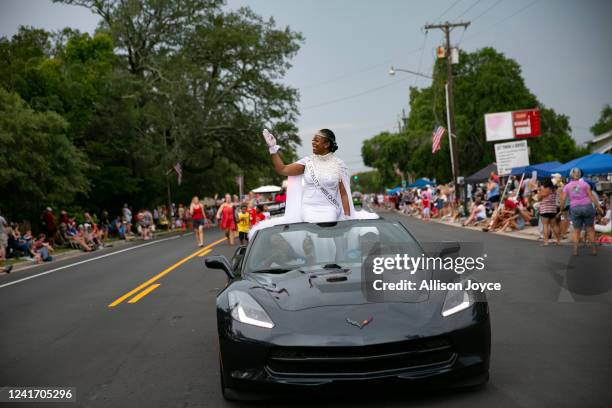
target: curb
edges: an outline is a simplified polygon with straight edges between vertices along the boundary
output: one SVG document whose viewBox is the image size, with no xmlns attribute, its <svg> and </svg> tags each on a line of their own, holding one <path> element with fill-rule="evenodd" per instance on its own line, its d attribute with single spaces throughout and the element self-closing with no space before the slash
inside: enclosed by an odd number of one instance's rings
<svg viewBox="0 0 612 408">
<path fill-rule="evenodd" d="M 90 252 L 84 252 L 80 250 L 74 249 L 67 251 L 53 257 L 53 261 L 49 262 L 45 262 L 38 264 L 31 260 L 27 260 L 14 264 L 10 274 L 31 269 L 35 267 L 54 263 L 56 261 L 66 260 L 88 255 L 86 254 L 98 253 L 102 254 L 106 252 L 110 249 L 115 249 L 132 245 L 145 242 L 139 238 L 131 241 L 120 240 L 114 241 L 110 246 L 106 246 L 99 250 Z M 152 241 L 157 239 L 170 237 L 174 235 L 185 236 L 192 234 L 193 232 L 186 231 L 186 232 L 181 231 L 177 232 L 171 232 L 157 235 Z M 9 275 L 5 272 L 0 272 L 0 276 Z"/>
<path fill-rule="evenodd" d="M 419 218 L 408 215 L 394 209 L 393 212 L 399 215 L 403 216 L 407 218 L 412 218 L 424 222 L 434 222 L 439 224 L 483 233 L 488 234 L 493 234 L 501 236 L 532 241 L 540 241 L 539 236 L 531 235 L 533 234 L 528 235 L 524 233 L 514 231 L 512 232 L 506 232 L 494 231 L 484 232 L 481 228 L 469 226 L 467 227 L 451 222 L 445 222 L 438 219 L 430 219 L 429 221 L 425 221 Z M 572 243 L 569 241 L 562 240 L 561 245 L 568 243 Z M 387 210 L 386 212 L 392 212 Z"/>
</svg>

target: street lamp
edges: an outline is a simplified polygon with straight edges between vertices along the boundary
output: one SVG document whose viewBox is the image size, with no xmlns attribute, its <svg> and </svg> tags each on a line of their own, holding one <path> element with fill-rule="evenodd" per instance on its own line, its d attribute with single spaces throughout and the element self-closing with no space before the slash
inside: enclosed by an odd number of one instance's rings
<svg viewBox="0 0 612 408">
<path fill-rule="evenodd" d="M 423 77 L 430 79 L 434 79 L 432 77 L 424 74 L 409 70 L 406 69 L 394 68 L 392 65 L 387 73 L 391 76 L 394 76 L 397 71 L 406 72 L 415 75 Z"/>
</svg>

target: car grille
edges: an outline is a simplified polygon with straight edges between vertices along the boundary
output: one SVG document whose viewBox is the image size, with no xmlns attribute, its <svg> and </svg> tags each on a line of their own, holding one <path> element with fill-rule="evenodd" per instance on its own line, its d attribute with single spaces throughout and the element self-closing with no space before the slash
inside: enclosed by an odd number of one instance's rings
<svg viewBox="0 0 612 408">
<path fill-rule="evenodd" d="M 272 348 L 268 356 L 267 367 L 271 374 L 297 376 L 349 376 L 378 374 L 412 370 L 422 370 L 450 365 L 454 362 L 455 354 L 449 340 L 441 337 L 372 345 L 340 347 L 278 347 Z"/>
</svg>

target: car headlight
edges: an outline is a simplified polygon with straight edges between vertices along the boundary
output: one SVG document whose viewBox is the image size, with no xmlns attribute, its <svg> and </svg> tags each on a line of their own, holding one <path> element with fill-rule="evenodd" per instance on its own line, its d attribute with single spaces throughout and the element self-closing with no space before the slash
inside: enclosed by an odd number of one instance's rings
<svg viewBox="0 0 612 408">
<path fill-rule="evenodd" d="M 442 311 L 442 316 L 446 317 L 459 312 L 468 308 L 473 305 L 474 302 L 473 297 L 469 291 L 465 290 L 448 290 L 443 306 Z"/>
<path fill-rule="evenodd" d="M 239 291 L 230 291 L 228 295 L 230 311 L 233 319 L 243 323 L 265 328 L 273 328 L 274 324 L 262 307 L 256 302 L 254 298 L 245 292 Z"/>
</svg>

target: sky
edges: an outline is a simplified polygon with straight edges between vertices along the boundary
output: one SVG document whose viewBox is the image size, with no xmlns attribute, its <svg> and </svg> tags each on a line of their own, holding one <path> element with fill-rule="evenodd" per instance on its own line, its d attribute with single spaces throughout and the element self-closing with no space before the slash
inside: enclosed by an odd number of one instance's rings
<svg viewBox="0 0 612 408">
<path fill-rule="evenodd" d="M 490 45 L 519 63 L 527 86 L 544 105 L 570 117 L 574 137 L 580 144 L 591 138 L 589 129 L 597 120 L 604 103 L 612 104 L 612 57 L 609 52 L 612 35 L 612 1 L 599 0 L 369 0 L 228 0 L 226 8 L 231 9 L 247 6 L 263 17 L 274 17 L 277 24 L 302 33 L 305 40 L 283 82 L 297 88 L 300 93 L 298 132 L 304 143 L 298 150 L 300 157 L 310 153 L 310 141 L 316 129 L 329 128 L 335 132 L 339 147 L 337 154 L 354 172 L 366 169 L 361 159 L 362 141 L 384 131 L 395 131 L 402 110 L 408 111 L 409 86 L 428 86 L 431 80 L 399 72 L 394 76 L 387 75 L 391 66 L 430 74 L 434 61 L 434 49 L 444 42 L 440 30 L 423 31 L 425 23 L 471 21 L 468 30 L 456 29 L 451 33 L 451 42 L 468 52 Z M 55 30 L 68 26 L 93 33 L 99 19 L 84 8 L 53 3 L 48 0 L 0 0 L 0 36 L 12 36 L 21 24 Z"/>
</svg>

